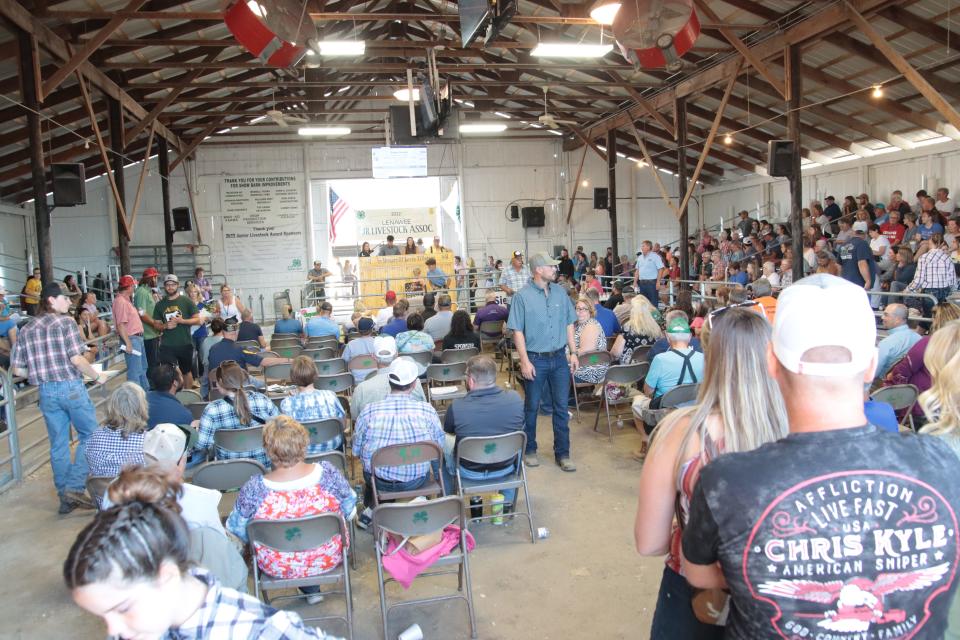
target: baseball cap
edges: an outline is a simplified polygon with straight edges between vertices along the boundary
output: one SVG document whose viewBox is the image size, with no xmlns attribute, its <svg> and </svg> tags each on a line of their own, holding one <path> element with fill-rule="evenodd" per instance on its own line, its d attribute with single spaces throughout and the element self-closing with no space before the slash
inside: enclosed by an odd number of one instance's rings
<svg viewBox="0 0 960 640">
<path fill-rule="evenodd" d="M 417 365 L 411 358 L 403 356 L 396 359 L 391 363 L 388 372 L 388 379 L 395 384 L 405 386 L 411 383 L 418 378 L 419 372 Z"/>
<path fill-rule="evenodd" d="M 666 332 L 673 334 L 690 334 L 691 330 L 690 326 L 686 319 L 678 317 L 673 319 L 666 325 Z"/>
<path fill-rule="evenodd" d="M 164 278 L 163 283 L 164 281 L 164 284 L 168 282 L 173 282 L 179 284 L 179 278 L 174 274 L 167 274 Z"/>
<path fill-rule="evenodd" d="M 876 203 L 874 206 L 875 209 L 886 209 L 886 205 L 883 203 Z"/>
<path fill-rule="evenodd" d="M 236 316 L 232 316 L 224 321 L 224 332 L 234 332 L 238 331 L 239 327 L 239 322 Z"/>
<path fill-rule="evenodd" d="M 522 259 L 523 257 L 523 252 L 519 250 L 515 250 L 512 254 L 512 257 Z"/>
<path fill-rule="evenodd" d="M 397 348 L 395 340 L 392 336 L 379 336 L 374 339 L 374 352 L 378 360 L 382 362 L 390 362 L 397 356 Z"/>
<path fill-rule="evenodd" d="M 118 284 L 120 289 L 131 287 L 136 285 L 136 280 L 130 275 L 123 275 L 119 280 Z"/>
<path fill-rule="evenodd" d="M 56 297 L 62 295 L 67 296 L 68 294 L 62 287 L 59 282 L 54 282 L 46 284 L 42 288 L 41 295 L 41 299 L 45 300 L 50 297 Z"/>
<path fill-rule="evenodd" d="M 188 426 L 178 425 L 170 423 L 160 423 L 144 435 L 143 452 L 158 461 L 178 462 L 184 454 L 195 446 L 199 436 L 196 431 Z"/>
<path fill-rule="evenodd" d="M 783 290 L 778 300 L 772 340 L 774 354 L 785 368 L 797 374 L 831 377 L 851 376 L 865 371 L 876 354 L 876 320 L 864 289 L 839 277 L 823 273 L 805 277 Z M 849 362 L 832 363 L 804 362 L 803 355 L 811 349 L 826 346 L 846 347 L 850 354 Z M 821 331 L 824 326 L 832 327 L 830 331 Z"/>
<path fill-rule="evenodd" d="M 388 290 L 385 295 L 385 299 L 388 301 L 392 301 L 396 300 L 396 292 L 392 290 Z"/>
<path fill-rule="evenodd" d="M 633 286 L 629 286 L 624 286 L 622 290 L 622 295 L 624 296 L 633 295 L 637 294 Z"/>
<path fill-rule="evenodd" d="M 868 224 L 866 221 L 858 220 L 852 224 L 852 229 L 854 233 L 866 233 L 868 229 Z"/>
<path fill-rule="evenodd" d="M 142 277 L 145 278 L 151 277 L 155 277 L 159 275 L 159 273 L 155 267 L 149 267 L 143 271 Z"/>
<path fill-rule="evenodd" d="M 357 329 L 362 332 L 367 332 L 372 330 L 374 326 L 374 322 L 371 318 L 365 317 L 360 317 L 357 322 Z"/>
<path fill-rule="evenodd" d="M 529 261 L 529 266 L 534 269 L 540 267 L 551 266 L 555 266 L 559 264 L 558 260 L 553 259 L 550 255 L 545 252 L 538 252 L 531 257 Z"/>
</svg>

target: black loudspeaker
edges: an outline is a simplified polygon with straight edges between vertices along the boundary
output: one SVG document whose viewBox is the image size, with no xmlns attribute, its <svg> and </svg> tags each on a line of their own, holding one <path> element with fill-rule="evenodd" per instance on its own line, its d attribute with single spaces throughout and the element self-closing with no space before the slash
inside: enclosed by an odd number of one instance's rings
<svg viewBox="0 0 960 640">
<path fill-rule="evenodd" d="M 609 193 L 608 188 L 594 188 L 593 195 L 593 208 L 596 210 L 604 210 L 609 208 Z"/>
<path fill-rule="evenodd" d="M 523 228 L 540 227 L 545 227 L 545 212 L 544 207 L 525 207 L 521 209 L 522 221 Z"/>
<path fill-rule="evenodd" d="M 178 207 L 171 210 L 173 221 L 174 231 L 191 231 L 192 227 L 190 217 L 190 212 L 188 207 Z"/>
<path fill-rule="evenodd" d="M 510 220 L 516 220 L 520 218 L 520 210 L 519 206 L 514 204 L 510 206 Z"/>
<path fill-rule="evenodd" d="M 767 171 L 769 176 L 774 177 L 792 177 L 793 159 L 795 148 L 795 143 L 791 140 L 770 140 L 768 143 L 768 162 Z"/>
<path fill-rule="evenodd" d="M 51 178 L 53 189 L 54 206 L 73 206 L 86 204 L 85 185 L 85 166 L 81 163 L 64 163 L 62 164 L 51 164 Z"/>
</svg>

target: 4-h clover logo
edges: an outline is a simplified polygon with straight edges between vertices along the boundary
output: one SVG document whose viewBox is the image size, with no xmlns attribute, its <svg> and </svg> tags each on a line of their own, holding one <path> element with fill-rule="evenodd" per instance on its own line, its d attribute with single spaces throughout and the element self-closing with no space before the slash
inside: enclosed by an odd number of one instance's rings
<svg viewBox="0 0 960 640">
<path fill-rule="evenodd" d="M 307 428 L 310 434 L 315 436 L 318 434 L 318 430 L 316 426 L 311 426 Z"/>
<path fill-rule="evenodd" d="M 337 386 L 337 382 L 334 378 L 334 380 L 330 380 L 328 383 L 328 386 L 332 387 L 336 387 Z"/>
<path fill-rule="evenodd" d="M 419 511 L 414 514 L 413 519 L 414 524 L 420 523 L 424 523 L 424 524 L 428 522 L 428 515 L 426 511 Z"/>
<path fill-rule="evenodd" d="M 291 541 L 302 537 L 302 530 L 298 527 L 294 527 L 285 530 L 285 537 L 287 541 Z"/>
<path fill-rule="evenodd" d="M 449 375 L 451 370 L 449 367 L 444 367 L 442 370 L 443 375 Z"/>
<path fill-rule="evenodd" d="M 409 448 L 406 447 L 399 449 L 398 453 L 402 460 L 406 461 L 409 456 L 414 459 L 420 457 L 421 453 L 421 448 L 419 447 Z"/>
<path fill-rule="evenodd" d="M 356 213 L 356 217 L 359 221 L 364 219 L 366 215 L 364 210 L 357 210 Z"/>
<path fill-rule="evenodd" d="M 484 453 L 489 455 L 493 453 L 497 448 L 497 444 L 493 443 L 487 443 L 484 447 Z"/>
</svg>

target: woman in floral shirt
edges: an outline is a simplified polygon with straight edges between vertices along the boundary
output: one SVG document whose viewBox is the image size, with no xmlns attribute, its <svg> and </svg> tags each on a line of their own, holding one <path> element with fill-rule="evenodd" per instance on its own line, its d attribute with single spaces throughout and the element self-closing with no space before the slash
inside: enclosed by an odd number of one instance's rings
<svg viewBox="0 0 960 640">
<path fill-rule="evenodd" d="M 330 512 L 338 512 L 346 522 L 354 517 L 356 508 L 356 495 L 343 475 L 329 463 L 315 464 L 304 462 L 310 438 L 305 428 L 298 422 L 287 416 L 282 415 L 268 421 L 263 430 L 264 447 L 274 469 L 265 475 L 252 477 L 241 489 L 234 508 L 227 521 L 227 529 L 243 541 L 247 541 L 247 524 L 252 520 L 280 520 L 305 517 Z M 299 552 L 280 552 L 258 545 L 255 550 L 257 564 L 264 573 L 279 578 L 296 578 L 317 575 L 333 569 L 341 563 L 343 548 L 350 544 L 336 536 L 326 544 L 311 550 Z M 319 586 L 301 588 L 302 592 L 315 596 L 307 600 L 312 604 L 320 600 Z"/>
</svg>

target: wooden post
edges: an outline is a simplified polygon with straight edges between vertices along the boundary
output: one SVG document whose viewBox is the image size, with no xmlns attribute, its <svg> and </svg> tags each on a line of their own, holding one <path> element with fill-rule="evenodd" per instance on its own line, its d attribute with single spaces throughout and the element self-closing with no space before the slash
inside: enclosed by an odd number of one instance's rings
<svg viewBox="0 0 960 640">
<path fill-rule="evenodd" d="M 616 129 L 611 129 L 607 134 L 606 155 L 607 155 L 609 203 L 608 206 L 611 235 L 611 245 L 613 252 L 613 256 L 611 259 L 611 267 L 619 262 L 618 237 L 617 208 L 616 181 L 616 166 L 617 162 L 616 143 Z M 610 272 L 607 276 L 612 276 L 612 267 Z"/>
<path fill-rule="evenodd" d="M 166 256 L 167 266 L 167 273 L 173 273 L 173 243 L 174 235 L 171 218 L 170 195 L 169 185 L 170 177 L 168 146 L 166 139 L 158 138 L 158 172 L 160 177 Z"/>
<path fill-rule="evenodd" d="M 33 37 L 20 30 L 18 34 L 21 89 L 21 96 L 25 107 L 25 115 L 27 124 L 31 167 L 31 183 L 33 192 L 38 261 L 43 283 L 54 282 L 50 228 L 50 214 L 46 199 L 47 183 L 43 157 L 43 147 L 39 112 L 37 63 Z"/>
<path fill-rule="evenodd" d="M 119 101 L 107 95 L 108 113 L 111 146 L 112 154 L 110 160 L 112 166 L 113 180 L 116 185 L 117 203 L 116 211 L 117 219 L 119 255 L 121 274 L 130 274 L 129 242 L 131 240 L 125 214 L 126 205 L 125 194 L 123 145 L 123 128 L 121 107 Z"/>
<path fill-rule="evenodd" d="M 566 223 L 569 227 L 571 220 L 572 214 L 583 168 L 588 146 L 589 145 L 584 145 L 584 149 L 580 161 L 578 170 L 574 181 L 569 203 Z"/>
<path fill-rule="evenodd" d="M 686 98 L 680 97 L 675 100 L 676 137 L 678 146 L 677 164 L 678 168 L 678 193 L 686 193 L 688 186 L 687 161 L 685 148 L 688 142 L 687 129 L 687 121 Z M 685 203 L 680 209 L 679 225 L 680 229 L 680 257 L 681 279 L 685 280 L 690 278 L 689 273 L 690 258 L 688 247 L 689 224 L 688 219 L 688 209 Z"/>
<path fill-rule="evenodd" d="M 791 208 L 790 219 L 791 242 L 794 254 L 791 266 L 794 281 L 801 279 L 804 273 L 802 216 L 801 215 L 803 198 L 802 194 L 801 147 L 800 99 L 802 92 L 801 48 L 797 43 L 787 47 L 785 58 L 787 71 L 788 103 L 787 133 L 789 139 L 794 142 L 794 149 L 791 160 L 791 175 L 789 179 Z"/>
</svg>

